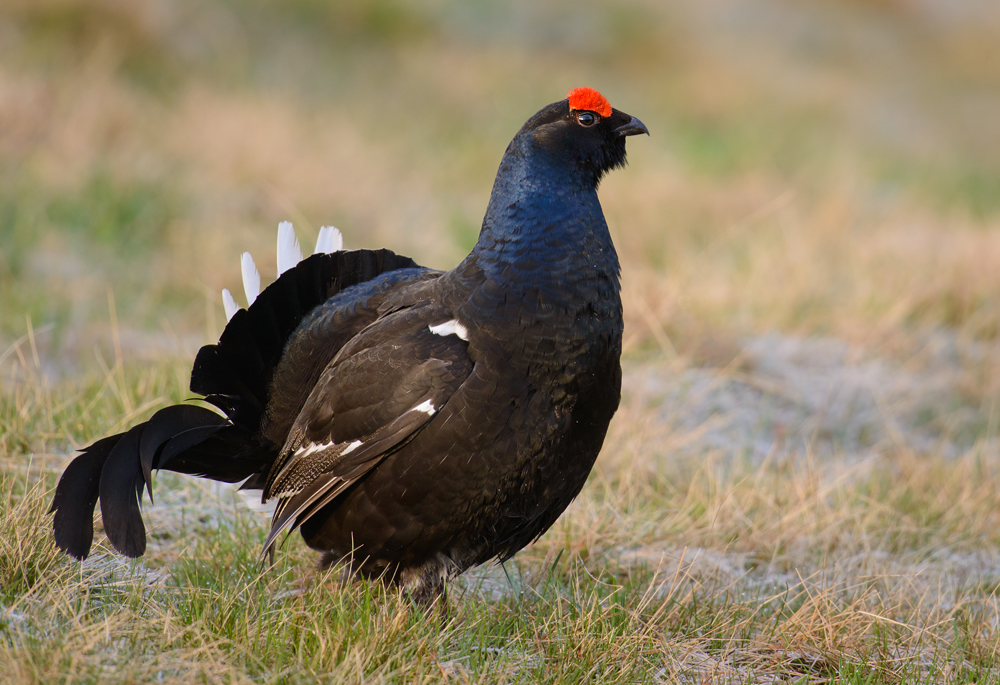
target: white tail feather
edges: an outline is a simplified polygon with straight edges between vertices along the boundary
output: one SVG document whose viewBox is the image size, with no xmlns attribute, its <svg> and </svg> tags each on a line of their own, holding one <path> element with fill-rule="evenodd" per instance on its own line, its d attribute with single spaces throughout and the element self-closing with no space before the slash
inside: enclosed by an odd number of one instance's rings
<svg viewBox="0 0 1000 685">
<path fill-rule="evenodd" d="M 290 221 L 279 222 L 277 242 L 277 269 L 279 275 L 297 265 L 302 259 L 301 247 Z M 241 257 L 241 267 L 244 289 L 249 307 L 261 292 L 261 276 L 249 252 L 244 252 Z M 331 253 L 343 249 L 343 237 L 339 230 L 332 226 L 323 226 L 320 230 L 317 240 L 315 253 Z M 228 289 L 223 289 L 223 302 L 228 320 L 232 319 L 238 309 L 238 305 Z"/>
<path fill-rule="evenodd" d="M 272 514 L 277 504 L 277 500 L 273 499 L 266 503 L 262 503 L 262 489 L 243 489 L 243 485 L 250 479 L 248 478 L 240 482 L 224 486 L 233 488 L 235 492 L 239 495 L 243 504 L 253 511 L 264 514 Z"/>
<path fill-rule="evenodd" d="M 248 489 L 246 490 L 237 490 L 237 492 L 242 498 L 245 505 L 252 510 L 258 513 L 265 514 L 272 514 L 277 504 L 277 500 L 273 499 L 265 503 L 261 503 L 262 495 L 262 490 L 258 489 Z"/>
<path fill-rule="evenodd" d="M 320 230 L 317 240 L 314 254 L 326 254 L 338 251 L 343 249 L 343 238 L 341 232 L 336 228 L 332 226 L 323 226 Z"/>
<path fill-rule="evenodd" d="M 241 257 L 241 267 L 244 290 L 247 298 L 248 306 L 252 304 L 260 293 L 261 278 L 253 259 L 249 252 L 244 252 Z"/>
<path fill-rule="evenodd" d="M 228 289 L 223 289 L 222 292 L 223 303 L 227 319 L 227 321 L 231 320 L 239 308 L 234 298 Z"/>
<path fill-rule="evenodd" d="M 279 223 L 277 243 L 277 270 L 279 275 L 292 268 L 302 259 L 301 249 L 293 228 L 291 222 L 284 221 Z"/>
</svg>

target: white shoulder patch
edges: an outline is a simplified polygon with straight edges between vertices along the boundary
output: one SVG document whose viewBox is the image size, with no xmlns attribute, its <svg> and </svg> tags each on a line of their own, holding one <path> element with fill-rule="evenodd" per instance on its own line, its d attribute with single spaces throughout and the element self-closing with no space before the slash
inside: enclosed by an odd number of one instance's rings
<svg viewBox="0 0 1000 685">
<path fill-rule="evenodd" d="M 261 278 L 253 259 L 249 252 L 244 252 L 241 257 L 241 268 L 243 284 L 248 306 L 252 304 L 260 293 Z"/>
<path fill-rule="evenodd" d="M 317 240 L 314 254 L 327 254 L 338 251 L 343 250 L 343 238 L 341 232 L 336 228 L 332 226 L 323 226 L 320 230 Z"/>
<path fill-rule="evenodd" d="M 279 223 L 277 242 L 277 270 L 279 275 L 292 268 L 302 259 L 301 249 L 293 228 L 291 222 L 284 221 Z"/>
<path fill-rule="evenodd" d="M 437 410 L 429 398 L 422 403 L 412 408 L 410 411 L 417 411 L 425 413 L 429 415 L 433 415 Z"/>
<path fill-rule="evenodd" d="M 434 334 L 442 336 L 452 335 L 456 335 L 463 340 L 468 341 L 468 329 L 455 319 L 440 324 L 429 326 L 429 331 Z"/>
</svg>

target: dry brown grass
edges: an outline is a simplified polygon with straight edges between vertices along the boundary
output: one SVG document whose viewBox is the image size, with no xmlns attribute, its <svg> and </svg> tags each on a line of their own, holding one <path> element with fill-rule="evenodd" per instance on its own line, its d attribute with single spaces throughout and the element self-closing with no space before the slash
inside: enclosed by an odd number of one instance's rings
<svg viewBox="0 0 1000 685">
<path fill-rule="evenodd" d="M 505 682 L 512 679 L 576 682 L 587 674 L 605 681 L 762 682 L 806 676 L 812 682 L 992 682 L 996 675 L 1000 566 L 996 448 L 983 440 L 956 457 L 898 447 L 822 459 L 823 439 L 802 453 L 776 445 L 766 456 L 708 447 L 710 427 L 674 427 L 662 421 L 663 399 L 634 382 L 595 475 L 583 494 L 552 531 L 503 570 L 491 568 L 469 574 L 453 591 L 450 621 L 443 626 L 372 586 L 340 585 L 336 576 L 318 577 L 310 569 L 311 555 L 296 540 L 281 557 L 278 569 L 260 575 L 253 563 L 266 523 L 238 505 L 230 491 L 166 476 L 157 479 L 157 505 L 147 507 L 151 546 L 142 563 L 128 562 L 102 551 L 82 566 L 57 556 L 49 540 L 46 485 L 65 457 L 36 454 L 30 473 L 5 470 L 1 561 L 4 601 L 0 663 L 16 682 L 62 680 L 244 680 L 327 679 L 340 681 L 438 679 L 462 682 Z"/>
</svg>

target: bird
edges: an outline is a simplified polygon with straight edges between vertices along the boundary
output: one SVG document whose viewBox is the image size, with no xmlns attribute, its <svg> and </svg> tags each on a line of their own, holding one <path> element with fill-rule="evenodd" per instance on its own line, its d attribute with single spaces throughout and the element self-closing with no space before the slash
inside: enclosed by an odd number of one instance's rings
<svg viewBox="0 0 1000 685">
<path fill-rule="evenodd" d="M 239 308 L 229 290 L 222 292 L 228 321 L 217 343 L 201 347 L 194 361 L 189 388 L 202 402 L 167 406 L 123 433 L 101 439 L 79 451 L 58 480 L 51 508 L 56 546 L 77 560 L 88 557 L 94 537 L 94 510 L 99 500 L 105 533 L 112 547 L 129 558 L 143 556 L 147 545 L 140 505 L 145 490 L 152 502 L 152 472 L 161 469 L 235 484 L 259 507 L 272 507 L 271 525 L 261 552 L 262 563 L 297 528 L 308 547 L 319 552 L 319 569 L 341 565 L 347 574 L 400 588 L 422 606 L 446 596 L 446 582 L 470 568 L 490 561 L 501 563 L 541 536 L 583 489 L 620 401 L 623 320 L 619 261 L 596 190 L 608 172 L 626 165 L 626 138 L 650 132 L 639 119 L 614 108 L 598 90 L 581 86 L 531 116 L 515 135 L 502 156 L 475 248 L 451 271 L 433 270 L 386 249 L 344 250 L 337 230 L 323 227 L 315 254 L 303 259 L 291 223 L 279 225 L 277 278 L 263 290 L 253 257 L 244 252 L 241 262 L 247 308 Z"/>
</svg>

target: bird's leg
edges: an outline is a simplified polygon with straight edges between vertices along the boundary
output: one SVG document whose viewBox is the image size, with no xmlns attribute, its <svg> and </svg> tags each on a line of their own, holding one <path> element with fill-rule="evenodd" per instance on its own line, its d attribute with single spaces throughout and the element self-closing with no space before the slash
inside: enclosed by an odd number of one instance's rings
<svg viewBox="0 0 1000 685">
<path fill-rule="evenodd" d="M 442 626 L 446 625 L 448 616 L 446 581 L 448 577 L 447 567 L 436 564 L 429 564 L 421 568 L 409 582 L 404 584 L 407 588 L 413 603 L 426 612 L 432 608 L 439 612 L 442 620 Z"/>
<path fill-rule="evenodd" d="M 415 606 L 426 614 L 432 613 L 437 613 L 440 619 L 442 629 L 447 626 L 449 617 L 447 593 L 447 589 L 445 584 L 441 582 L 440 586 L 431 588 L 426 586 L 410 590 L 410 596 Z"/>
</svg>

